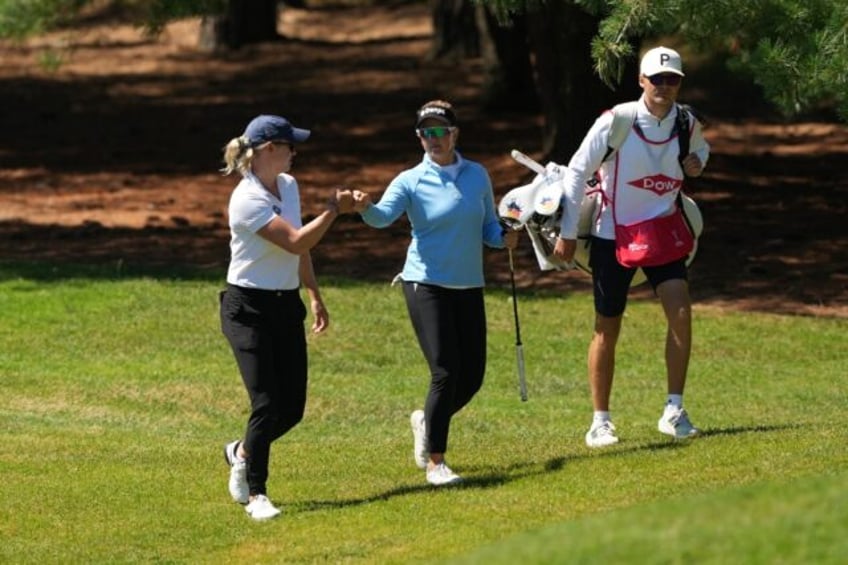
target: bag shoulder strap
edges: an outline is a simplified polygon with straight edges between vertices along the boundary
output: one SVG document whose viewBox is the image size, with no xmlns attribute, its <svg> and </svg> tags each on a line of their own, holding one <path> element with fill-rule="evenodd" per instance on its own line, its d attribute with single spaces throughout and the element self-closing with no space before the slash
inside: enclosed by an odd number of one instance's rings
<svg viewBox="0 0 848 565">
<path fill-rule="evenodd" d="M 616 151 L 621 147 L 630 131 L 635 121 L 637 112 L 637 102 L 626 102 L 614 106 L 612 110 L 613 119 L 608 140 L 606 153 L 602 161 L 607 161 L 612 155 Z"/>
<path fill-rule="evenodd" d="M 678 136 L 679 150 L 678 160 L 681 162 L 689 153 L 690 139 L 690 118 L 691 110 L 688 105 L 677 105 L 677 111 L 676 128 Z"/>
<path fill-rule="evenodd" d="M 626 102 L 612 107 L 613 119 L 610 130 L 607 151 L 603 159 L 605 163 L 621 146 L 635 123 L 637 111 L 637 102 Z M 678 134 L 679 152 L 679 161 L 689 154 L 690 130 L 690 115 L 695 116 L 694 112 L 689 105 L 677 105 L 676 130 Z"/>
<path fill-rule="evenodd" d="M 679 149 L 679 153 L 678 160 L 681 164 L 681 169 L 683 169 L 682 160 L 689 154 L 690 138 L 690 113 L 697 121 L 697 115 L 691 107 L 687 105 L 677 105 L 678 114 L 677 115 L 676 127 L 678 135 Z M 686 213 L 682 197 L 683 191 L 681 187 L 676 199 L 676 204 L 682 215 L 691 234 L 695 237 L 695 231 Z"/>
</svg>

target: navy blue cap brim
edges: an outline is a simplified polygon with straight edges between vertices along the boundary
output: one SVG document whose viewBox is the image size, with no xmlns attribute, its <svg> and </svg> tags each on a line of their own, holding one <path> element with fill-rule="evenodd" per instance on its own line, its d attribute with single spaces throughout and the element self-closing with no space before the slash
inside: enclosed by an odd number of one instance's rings
<svg viewBox="0 0 848 565">
<path fill-rule="evenodd" d="M 311 134 L 311 130 L 304 129 L 293 127 L 291 133 L 292 141 L 296 143 L 301 143 L 305 141 L 309 138 Z"/>
</svg>

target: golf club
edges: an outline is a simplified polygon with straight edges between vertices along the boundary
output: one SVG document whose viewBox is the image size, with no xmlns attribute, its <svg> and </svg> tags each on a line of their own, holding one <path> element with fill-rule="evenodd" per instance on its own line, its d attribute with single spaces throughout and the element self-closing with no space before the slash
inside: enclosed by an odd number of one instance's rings
<svg viewBox="0 0 848 565">
<path fill-rule="evenodd" d="M 523 165 L 535 173 L 545 176 L 547 173 L 545 167 L 527 155 L 516 149 L 511 150 L 511 157 L 517 162 Z"/>
<path fill-rule="evenodd" d="M 513 257 L 512 249 L 509 250 L 510 278 L 511 282 L 512 298 L 516 337 L 516 349 L 519 389 L 521 401 L 527 401 L 527 389 L 523 351 L 523 347 L 520 334 L 520 326 L 518 314 L 516 290 L 515 283 Z"/>
</svg>

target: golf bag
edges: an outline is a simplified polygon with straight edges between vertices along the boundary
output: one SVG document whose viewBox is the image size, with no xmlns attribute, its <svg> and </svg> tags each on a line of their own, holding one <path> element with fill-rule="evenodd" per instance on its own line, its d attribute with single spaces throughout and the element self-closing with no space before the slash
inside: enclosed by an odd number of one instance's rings
<svg viewBox="0 0 848 565">
<path fill-rule="evenodd" d="M 530 168 L 538 173 L 531 183 L 514 188 L 503 197 L 499 205 L 498 212 L 504 222 L 514 229 L 526 228 L 541 270 L 569 270 L 577 268 L 591 275 L 589 256 L 592 226 L 600 217 L 602 194 L 599 183 L 594 178 L 587 184 L 579 213 L 576 251 L 572 262 L 564 262 L 553 255 L 564 208 L 561 182 L 567 167 L 550 162 L 541 173 L 542 166 L 536 163 Z M 605 161 L 609 159 L 622 144 L 633 126 L 636 115 L 636 102 L 618 104 L 613 110 L 613 118 Z M 695 239 L 693 248 L 686 261 L 688 266 L 693 259 L 698 247 L 698 238 L 703 230 L 703 220 L 699 209 L 693 200 L 681 192 L 678 198 L 678 204 Z M 690 108 L 678 106 L 678 135 L 681 159 L 688 154 Z M 630 285 L 635 286 L 647 281 L 644 273 L 638 269 Z"/>
<path fill-rule="evenodd" d="M 562 204 L 562 193 L 560 185 L 561 175 L 553 174 L 546 175 L 538 174 L 531 183 L 511 189 L 501 200 L 498 211 L 503 221 L 513 229 L 525 228 L 531 241 L 540 270 L 571 270 L 577 268 L 589 273 L 588 260 L 588 248 L 592 222 L 597 218 L 596 214 L 600 193 L 598 189 L 588 188 L 581 206 L 578 234 L 578 247 L 573 262 L 564 262 L 553 255 L 564 208 Z M 548 169 L 555 168 L 549 164 Z"/>
</svg>

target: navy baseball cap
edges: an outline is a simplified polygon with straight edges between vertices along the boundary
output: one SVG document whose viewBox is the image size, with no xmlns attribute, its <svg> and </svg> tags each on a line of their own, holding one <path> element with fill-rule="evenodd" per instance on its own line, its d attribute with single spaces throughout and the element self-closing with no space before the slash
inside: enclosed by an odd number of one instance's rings
<svg viewBox="0 0 848 565">
<path fill-rule="evenodd" d="M 249 140 L 250 144 L 254 146 L 267 142 L 278 141 L 293 143 L 302 143 L 310 136 L 311 131 L 306 129 L 296 128 L 286 119 L 282 117 L 274 115 L 260 115 L 253 119 L 246 127 L 244 134 Z"/>
</svg>

